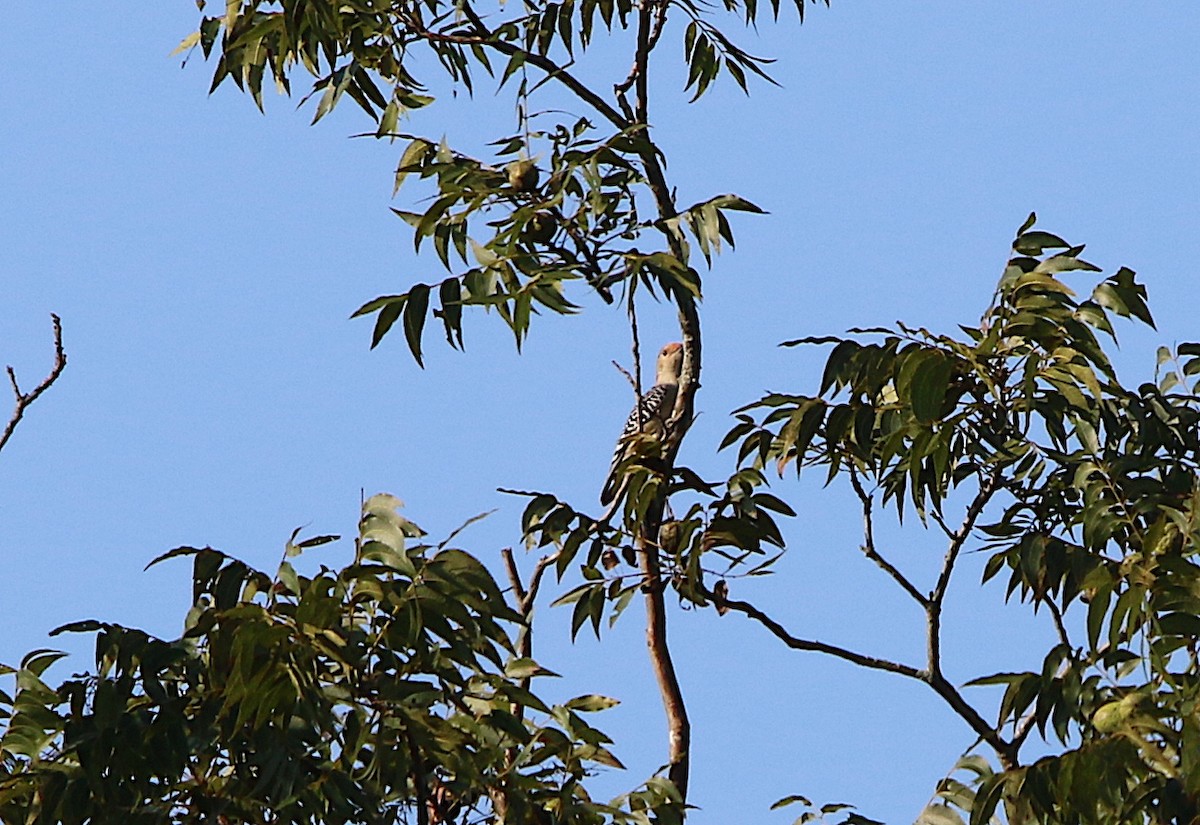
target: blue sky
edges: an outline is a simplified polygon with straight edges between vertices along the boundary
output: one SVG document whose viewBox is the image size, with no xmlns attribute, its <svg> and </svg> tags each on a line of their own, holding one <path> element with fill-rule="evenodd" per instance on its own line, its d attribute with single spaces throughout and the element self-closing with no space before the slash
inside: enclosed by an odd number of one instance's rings
<svg viewBox="0 0 1200 825">
<path fill-rule="evenodd" d="M 430 340 L 424 372 L 411 361 L 399 336 L 368 352 L 370 323 L 347 318 L 362 301 L 437 276 L 434 260 L 413 257 L 406 229 L 388 210 L 398 147 L 350 137 L 368 124 L 348 106 L 310 129 L 311 110 L 267 93 L 265 117 L 229 87 L 207 97 L 210 66 L 168 55 L 197 22 L 194 4 L 180 0 L 127 13 L 51 14 L 30 3 L 7 10 L 0 46 L 8 71 L 0 82 L 0 188 L 9 207 L 0 226 L 0 357 L 30 386 L 50 365 L 50 312 L 62 315 L 70 363 L 60 383 L 35 405 L 0 459 L 0 661 L 13 662 L 63 622 L 92 616 L 177 634 L 189 594 L 184 563 L 141 571 L 146 561 L 177 544 L 211 545 L 272 569 L 292 528 L 351 533 L 362 492 L 392 491 L 435 538 L 482 510 L 500 510 L 462 535 L 463 545 L 488 561 L 517 540 L 520 503 L 496 493 L 497 486 L 551 490 L 579 504 L 594 500 L 631 396 L 610 359 L 629 360 L 624 320 L 593 300 L 580 318 L 539 318 L 521 356 L 496 318 L 470 317 L 465 355 Z M 664 46 L 652 119 L 683 201 L 736 191 L 771 212 L 735 219 L 739 247 L 705 277 L 705 382 L 682 458 L 712 477 L 730 471 L 732 457 L 713 453 L 733 409 L 769 389 L 813 391 L 821 367 L 820 351 L 778 350 L 780 340 L 902 320 L 943 330 L 976 320 L 989 299 L 1013 232 L 1030 210 L 1108 271 L 1127 264 L 1148 283 L 1158 334 L 1122 327 L 1119 366 L 1129 381 L 1149 378 L 1155 345 L 1200 338 L 1194 262 L 1200 258 L 1200 115 L 1198 111 L 1200 8 L 1188 4 L 835 3 L 739 36 L 750 52 L 774 56 L 779 89 L 758 83 L 748 99 L 726 82 L 695 106 L 685 106 L 677 41 Z M 787 793 L 858 804 L 867 815 L 910 822 L 972 735 L 924 686 L 786 650 L 738 617 L 674 610 L 671 631 L 694 725 L 693 823 L 790 822 L 765 807 Z M 735 585 L 798 633 L 917 663 L 922 618 L 857 551 L 859 517 L 842 490 L 788 479 L 775 486 L 801 513 L 785 527 L 792 548 L 773 580 Z M 598 719 L 631 770 L 601 779 L 604 793 L 633 785 L 664 760 L 660 707 L 645 660 L 637 611 L 601 642 L 568 643 L 564 611 L 542 610 L 538 656 L 567 677 L 549 693 L 607 692 L 624 703 Z M 1048 629 L 976 584 L 983 559 L 968 556 L 947 608 L 949 674 L 954 678 L 1039 665 Z M 475 101 L 440 101 L 409 127 L 469 147 L 512 129 L 509 105 L 482 91 Z M 941 557 L 932 536 L 887 531 L 896 561 L 925 576 Z M 642 336 L 655 344 L 674 337 L 670 312 L 646 308 Z M 84 668 L 88 645 L 55 638 L 81 655 L 72 666 Z"/>
</svg>

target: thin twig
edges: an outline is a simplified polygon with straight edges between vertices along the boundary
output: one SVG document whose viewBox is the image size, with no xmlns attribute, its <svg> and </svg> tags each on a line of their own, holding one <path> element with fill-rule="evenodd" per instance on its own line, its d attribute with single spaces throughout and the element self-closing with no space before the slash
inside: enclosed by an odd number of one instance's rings
<svg viewBox="0 0 1200 825">
<path fill-rule="evenodd" d="M 644 47 L 647 54 L 655 48 L 665 26 L 667 11 L 669 4 L 663 0 L 657 0 L 655 11 L 654 24 L 644 45 L 639 41 L 637 53 L 626 78 L 621 82 L 613 86 L 614 92 L 625 107 L 629 106 L 623 99 L 637 79 L 642 70 L 642 62 L 639 58 Z M 642 9 L 649 5 L 652 0 L 642 0 Z"/>
<path fill-rule="evenodd" d="M 944 559 L 942 569 L 931 598 L 939 600 L 944 597 L 958 554 L 974 528 L 975 524 L 998 487 L 1000 476 L 1000 468 L 995 468 L 984 480 L 968 508 L 961 525 L 954 533 Z"/>
<path fill-rule="evenodd" d="M 516 565 L 513 553 L 511 548 L 507 547 L 500 550 L 501 554 L 511 586 L 517 599 L 518 612 L 523 605 L 526 593 L 520 578 L 519 570 Z"/>
<path fill-rule="evenodd" d="M 635 393 L 637 392 L 638 385 L 636 380 L 632 374 L 618 363 L 616 360 L 611 360 L 613 365 L 626 379 Z"/>
<path fill-rule="evenodd" d="M 648 112 L 648 60 L 651 49 L 650 36 L 652 25 L 651 12 L 649 7 L 651 0 L 641 0 L 639 11 L 639 22 L 637 36 L 637 49 L 635 57 L 636 72 L 635 83 L 636 90 L 635 113 L 637 122 L 644 127 L 649 125 Z"/>
<path fill-rule="evenodd" d="M 948 539 L 953 540 L 956 536 L 956 532 L 950 528 L 940 513 L 936 510 L 931 510 L 929 514 L 937 525 L 939 526 Z"/>
<path fill-rule="evenodd" d="M 984 479 L 969 506 L 960 527 L 953 533 L 943 561 L 942 568 L 934 588 L 926 603 L 928 669 L 931 674 L 941 677 L 941 613 L 945 597 L 955 564 L 963 546 L 970 536 L 975 524 L 998 487 L 1001 470 L 997 467 Z"/>
<path fill-rule="evenodd" d="M 521 615 L 522 623 L 516 646 L 518 658 L 532 659 L 532 613 L 545 570 L 557 560 L 559 554 L 555 553 L 540 558 L 530 576 L 528 587 L 524 586 L 511 548 L 506 547 L 500 551 L 512 589 L 517 602 L 517 612 Z M 502 814 L 508 810 L 508 802 L 505 789 L 493 789 L 489 795 L 498 813 Z M 511 702 L 510 711 L 517 719 L 524 719 L 526 707 L 519 702 Z M 507 748 L 506 753 L 507 768 L 511 770 L 519 753 L 517 748 Z M 529 691 L 532 676 L 524 676 L 518 683 L 522 690 Z"/>
<path fill-rule="evenodd" d="M 4 448 L 23 416 L 26 409 L 59 378 L 66 365 L 67 359 L 63 346 L 61 320 L 56 314 L 51 314 L 54 338 L 55 361 L 49 374 L 30 392 L 26 394 L 20 390 L 14 368 L 10 365 L 6 368 L 15 399 L 14 409 L 10 419 L 0 436 L 0 451 Z"/>
<path fill-rule="evenodd" d="M 921 593 L 901 571 L 885 559 L 877 550 L 874 539 L 873 522 L 873 502 L 871 497 L 862 486 L 855 471 L 851 468 L 850 473 L 851 483 L 862 504 L 864 524 L 864 543 L 860 548 L 866 557 L 882 569 L 895 581 L 920 605 L 927 606 L 930 598 Z"/>
<path fill-rule="evenodd" d="M 1036 723 L 1037 717 L 1036 710 L 1030 710 L 1020 721 L 1015 724 L 1014 733 L 1012 740 L 1012 746 L 1014 750 L 1019 749 L 1033 729 Z"/>
<path fill-rule="evenodd" d="M 1060 640 L 1068 649 L 1073 647 L 1069 638 L 1067 630 L 1065 625 L 1062 611 L 1052 599 L 1047 598 L 1042 601 L 1049 610 L 1052 616 Z"/>
<path fill-rule="evenodd" d="M 641 362 L 640 351 L 640 338 L 636 308 L 634 297 L 635 293 L 635 287 L 631 285 L 629 292 L 629 298 L 627 306 L 627 311 L 630 323 L 631 337 L 631 352 L 634 370 L 633 381 L 634 392 L 636 396 L 635 417 L 637 424 L 637 431 L 641 433 L 643 424 L 641 412 L 643 403 Z"/>
<path fill-rule="evenodd" d="M 480 35 L 476 36 L 445 34 L 422 29 L 414 33 L 428 39 L 460 43 L 464 45 L 479 45 L 491 47 L 509 56 L 520 54 L 524 62 L 534 66 L 565 85 L 569 90 L 621 130 L 627 129 L 631 124 L 622 114 L 565 69 L 546 56 L 526 51 L 506 41 L 498 39 L 484 23 L 469 3 L 463 3 L 461 7 L 464 15 Z"/>
<path fill-rule="evenodd" d="M 518 639 L 518 656 L 529 659 L 532 655 L 532 613 L 544 574 L 547 568 L 558 560 L 558 554 L 554 553 L 540 558 L 530 576 L 528 588 L 523 585 L 511 548 L 502 548 L 501 553 L 509 580 L 517 601 L 517 612 L 522 616 L 523 624 Z M 521 680 L 522 688 L 529 689 L 529 678 Z"/>
</svg>

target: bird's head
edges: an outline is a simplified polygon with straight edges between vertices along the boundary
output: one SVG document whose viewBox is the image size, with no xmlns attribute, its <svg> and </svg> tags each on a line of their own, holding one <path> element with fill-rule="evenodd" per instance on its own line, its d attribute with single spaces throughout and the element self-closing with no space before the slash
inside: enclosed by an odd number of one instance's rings
<svg viewBox="0 0 1200 825">
<path fill-rule="evenodd" d="M 656 383 L 677 383 L 681 373 L 683 356 L 683 345 L 678 342 L 672 342 L 665 345 L 660 352 L 657 360 Z"/>
</svg>

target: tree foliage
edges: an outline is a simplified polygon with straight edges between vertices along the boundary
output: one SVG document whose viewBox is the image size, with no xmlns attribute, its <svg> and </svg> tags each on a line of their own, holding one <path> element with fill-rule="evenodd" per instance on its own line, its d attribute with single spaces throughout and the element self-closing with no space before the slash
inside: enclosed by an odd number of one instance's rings
<svg viewBox="0 0 1200 825">
<path fill-rule="evenodd" d="M 604 697 L 587 694 L 551 707 L 529 688 L 531 678 L 555 675 L 517 651 L 526 616 L 509 604 L 490 572 L 473 556 L 447 544 L 423 544 L 420 529 L 397 512 L 398 500 L 380 495 L 365 502 L 353 563 L 307 576 L 298 573 L 289 558 L 338 537 L 320 536 L 290 544 L 273 577 L 211 548 L 178 547 L 151 563 L 182 556 L 193 559 L 193 606 L 181 637 L 165 641 L 142 631 L 93 620 L 74 623 L 55 632 L 93 632 L 96 640 L 95 673 L 74 676 L 51 688 L 44 671 L 63 654 L 41 649 L 28 655 L 16 671 L 17 695 L 0 695 L 0 707 L 8 721 L 0 745 L 0 819 L 7 823 L 162 822 L 328 823 L 477 822 L 502 812 L 507 821 L 572 823 L 649 822 L 644 811 L 669 797 L 671 789 L 654 782 L 612 805 L 591 801 L 581 783 L 596 765 L 620 766 L 605 736 L 584 718 L 615 703 Z"/>
<path fill-rule="evenodd" d="M 929 659 L 921 669 L 886 662 L 886 668 L 927 682 L 949 702 L 993 751 L 1002 770 L 994 771 L 973 760 L 975 791 L 955 780 L 943 785 L 944 796 L 978 823 L 986 822 L 1003 802 L 1009 821 L 1088 823 L 1193 821 L 1200 792 L 1196 648 L 1200 627 L 1197 527 L 1200 519 L 1200 403 L 1193 377 L 1200 369 L 1200 344 L 1159 350 L 1160 381 L 1131 388 L 1120 383 L 1103 343 L 1115 344 L 1114 315 L 1153 325 L 1144 288 L 1127 267 L 1101 280 L 1082 298 L 1061 278 L 1100 270 L 1057 236 L 1033 228 L 1033 215 L 1019 233 L 992 305 L 977 326 L 963 326 L 954 337 L 911 328 L 861 330 L 851 337 L 803 338 L 789 345 L 832 345 L 817 396 L 772 393 L 743 409 L 727 443 L 737 445 L 741 462 L 783 473 L 821 467 L 828 480 L 846 478 L 862 500 L 868 525 L 862 548 L 927 611 Z M 1037 671 L 983 675 L 969 684 L 1005 686 L 999 709 L 986 715 L 974 711 L 941 675 L 940 608 L 959 554 L 969 542 L 988 555 L 983 581 L 1001 580 L 1005 596 L 1050 615 L 1060 638 Z M 888 562 L 870 533 L 874 503 L 935 525 L 948 541 L 940 576 L 931 590 L 920 589 Z M 1023 765 L 1020 750 L 1032 732 L 1060 744 L 1063 752 Z M 949 808 L 939 808 L 926 821 L 952 821 Z"/>
<path fill-rule="evenodd" d="M 354 315 L 373 317 L 372 347 L 398 328 L 419 365 L 431 317 L 452 347 L 463 348 L 467 307 L 496 312 L 521 346 L 539 312 L 576 314 L 594 294 L 627 314 L 635 358 L 633 384 L 641 394 L 637 305 L 649 297 L 676 307 L 684 350 L 680 392 L 665 436 L 633 439 L 620 499 L 602 515 L 543 491 L 508 491 L 527 498 L 520 535 L 543 555 L 526 581 L 506 553 L 509 583 L 503 587 L 479 558 L 446 542 L 430 545 L 387 495 L 366 501 L 351 564 L 302 576 L 289 558 L 334 538 L 292 539 L 277 572 L 268 575 L 212 549 L 178 548 L 159 558 L 191 557 L 194 603 L 178 640 L 91 620 L 59 629 L 96 634 L 95 671 L 50 684 L 56 651 L 35 650 L 15 669 L 16 694 L 0 694 L 0 818 L 7 822 L 679 823 L 687 810 L 690 725 L 665 634 L 667 597 L 747 618 L 796 652 L 819 653 L 926 684 L 978 738 L 937 786 L 922 823 L 1193 823 L 1200 794 L 1197 638 L 1200 634 L 1199 343 L 1160 351 L 1156 383 L 1123 385 L 1110 360 L 1118 316 L 1153 326 L 1145 288 L 1126 267 L 1106 276 L 1075 247 L 1027 219 L 982 319 L 949 334 L 903 325 L 788 341 L 793 348 L 831 347 L 816 391 L 772 392 L 738 409 L 718 450 L 730 450 L 730 476 L 710 481 L 675 460 L 693 414 L 701 364 L 700 265 L 734 242 L 730 213 L 763 211 L 742 196 L 718 193 L 692 204 L 677 203 L 651 123 L 648 72 L 664 36 L 680 36 L 692 101 L 724 74 L 745 91 L 770 62 L 743 51 L 717 24 L 723 14 L 752 25 L 782 11 L 753 1 L 530 0 L 497 8 L 439 0 L 231 0 L 182 44 L 214 59 L 213 89 L 229 79 L 261 105 L 265 80 L 287 93 L 297 72 L 313 77 L 314 123 L 348 97 L 372 119 L 374 136 L 397 143 L 396 190 L 421 187 L 407 207 L 393 210 L 440 271 L 366 302 Z M 784 520 L 806 505 L 769 488 L 771 479 L 808 471 L 855 497 L 862 509 L 861 551 L 925 613 L 925 660 L 905 663 L 794 634 L 751 600 L 746 579 L 771 573 L 787 544 Z M 586 781 L 599 766 L 620 766 L 605 736 L 584 719 L 614 700 L 587 694 L 557 706 L 540 699 L 531 680 L 554 675 L 532 657 L 530 620 L 543 575 L 554 571 L 573 634 L 617 621 L 636 596 L 645 602 L 650 654 L 668 720 L 665 768 L 622 799 L 594 801 Z M 1053 624 L 1057 638 L 1037 669 L 951 683 L 943 671 L 943 606 L 963 553 L 986 553 L 984 583 Z M 513 96 L 516 114 L 480 157 L 402 127 L 443 88 L 472 94 L 485 76 Z M 935 543 L 942 562 L 933 582 L 918 583 L 875 538 L 882 513 L 894 514 L 914 543 Z M 800 806 L 799 822 L 873 822 L 843 803 L 818 805 L 795 793 L 774 807 Z M 601 36 L 629 50 L 631 69 L 611 78 L 589 56 Z M 531 111 L 530 101 L 552 86 L 578 110 Z M 973 700 L 973 685 L 1001 686 L 992 705 Z M 1026 758 L 1035 732 L 1049 755 Z"/>
</svg>

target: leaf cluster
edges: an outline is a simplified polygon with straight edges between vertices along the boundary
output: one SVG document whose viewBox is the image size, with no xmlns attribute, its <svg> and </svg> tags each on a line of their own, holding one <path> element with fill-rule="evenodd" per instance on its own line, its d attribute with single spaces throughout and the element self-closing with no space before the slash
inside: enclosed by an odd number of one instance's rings
<svg viewBox="0 0 1200 825">
<path fill-rule="evenodd" d="M 156 559 L 192 558 L 194 604 L 181 637 L 166 641 L 136 629 L 95 621 L 75 622 L 56 631 L 95 633 L 95 669 L 50 686 L 46 671 L 63 654 L 35 650 L 15 669 L 16 694 L 0 693 L 0 709 L 7 721 L 0 733 L 0 820 L 15 823 L 147 822 L 314 823 L 481 822 L 502 809 L 511 821 L 560 823 L 649 822 L 649 813 L 674 806 L 669 789 L 653 782 L 611 805 L 592 801 L 582 784 L 598 765 L 620 767 L 603 734 L 582 717 L 616 703 L 591 694 L 551 707 L 525 686 L 531 676 L 554 675 L 517 651 L 512 634 L 523 622 L 483 564 L 463 550 L 420 542 L 421 530 L 398 513 L 394 497 L 379 495 L 365 502 L 354 562 L 338 571 L 323 567 L 312 577 L 298 573 L 287 557 L 336 537 L 292 541 L 276 575 L 270 576 L 211 548 L 180 547 Z"/>
<path fill-rule="evenodd" d="M 1114 315 L 1153 325 L 1144 288 L 1128 268 L 1100 280 L 1082 300 L 1061 276 L 1100 270 L 1080 257 L 1084 249 L 1033 227 L 1033 215 L 1014 240 L 1012 256 L 982 322 L 952 337 L 899 325 L 894 329 L 858 330 L 850 337 L 808 338 L 788 344 L 833 344 L 817 395 L 773 393 L 742 409 L 726 441 L 749 467 L 785 470 L 824 467 L 826 482 L 845 477 L 865 496 L 877 492 L 902 520 L 907 509 L 946 532 L 952 547 L 936 592 L 921 602 L 937 608 L 958 548 L 970 536 L 987 556 L 983 579 L 1006 578 L 1005 593 L 1053 616 L 1061 641 L 1047 653 L 1041 670 L 984 677 L 971 683 L 1005 686 L 994 729 L 1007 770 L 978 775 L 969 806 L 957 800 L 973 824 L 985 822 L 1002 803 L 1011 822 L 1026 814 L 1041 822 L 1191 821 L 1200 792 L 1196 639 L 1200 636 L 1200 465 L 1200 400 L 1178 379 L 1198 368 L 1188 359 L 1160 383 L 1127 387 L 1118 380 L 1102 341 L 1115 342 Z M 1058 740 L 1065 751 L 1022 767 L 1015 755 L 1033 730 Z M 964 498 L 969 502 L 961 529 L 949 527 L 946 509 Z M 1195 344 L 1160 357 L 1160 365 L 1200 353 Z M 1068 631 L 1075 615 L 1087 638 L 1073 641 Z"/>
</svg>

